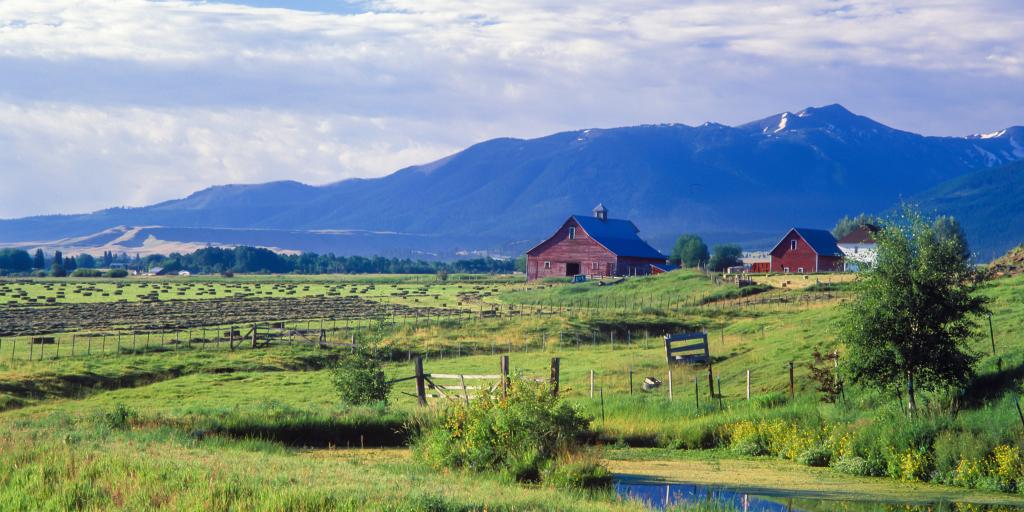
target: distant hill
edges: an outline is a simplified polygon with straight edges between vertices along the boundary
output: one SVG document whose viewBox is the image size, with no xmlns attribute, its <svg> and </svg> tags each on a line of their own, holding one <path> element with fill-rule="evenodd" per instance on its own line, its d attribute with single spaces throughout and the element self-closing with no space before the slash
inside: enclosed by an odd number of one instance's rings
<svg viewBox="0 0 1024 512">
<path fill-rule="evenodd" d="M 1024 162 L 1017 162 L 1005 166 L 977 171 L 945 182 L 913 198 L 913 202 L 918 203 L 924 212 L 950 214 L 957 218 L 965 229 L 971 247 L 981 261 L 988 261 L 996 258 L 1024 242 Z"/>
<path fill-rule="evenodd" d="M 834 105 L 780 114 L 735 127 L 712 123 L 696 126 L 675 124 L 579 130 L 528 140 L 505 138 L 486 141 L 432 163 L 406 168 L 379 179 L 350 179 L 319 187 L 286 181 L 254 185 L 224 185 L 200 191 L 185 198 L 141 208 L 111 209 L 83 215 L 46 216 L 0 221 L 0 243 L 48 241 L 93 235 L 116 226 L 158 226 L 171 229 L 180 242 L 245 244 L 247 230 L 259 244 L 294 250 L 331 250 L 339 254 L 414 255 L 420 250 L 448 256 L 459 250 L 494 249 L 512 255 L 546 237 L 570 213 L 587 213 L 598 201 L 608 205 L 612 217 L 633 219 L 646 239 L 665 250 L 680 232 L 697 232 L 712 242 L 735 241 L 751 248 L 763 248 L 775 241 L 783 230 L 794 225 L 828 228 L 843 214 L 886 211 L 902 197 L 909 197 L 975 170 L 996 167 L 1024 158 L 1024 134 L 1019 126 L 991 134 L 963 137 L 928 137 L 894 129 Z M 319 236 L 325 231 L 374 233 L 365 243 L 353 244 L 354 238 Z"/>
</svg>

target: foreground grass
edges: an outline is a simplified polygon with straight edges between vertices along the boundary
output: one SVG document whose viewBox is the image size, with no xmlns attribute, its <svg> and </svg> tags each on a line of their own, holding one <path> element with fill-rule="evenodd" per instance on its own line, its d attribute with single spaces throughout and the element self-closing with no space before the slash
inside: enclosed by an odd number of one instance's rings
<svg viewBox="0 0 1024 512">
<path fill-rule="evenodd" d="M 192 441 L 159 432 L 100 435 L 90 438 L 41 439 L 37 436 L 4 434 L 0 439 L 0 500 L 8 510 L 288 510 L 309 511 L 332 510 L 545 510 L 640 510 L 639 506 L 620 502 L 607 495 L 598 496 L 559 492 L 551 489 L 506 484 L 484 474 L 439 473 L 388 452 L 354 450 L 321 452 L 285 451 L 249 442 L 215 441 Z"/>
</svg>

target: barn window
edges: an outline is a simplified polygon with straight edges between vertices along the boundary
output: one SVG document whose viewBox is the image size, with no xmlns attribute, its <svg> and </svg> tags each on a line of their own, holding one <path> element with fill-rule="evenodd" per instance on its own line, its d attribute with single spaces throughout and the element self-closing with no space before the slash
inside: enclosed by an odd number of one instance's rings
<svg viewBox="0 0 1024 512">
<path fill-rule="evenodd" d="M 569 229 L 569 239 L 573 241 L 576 237 L 576 230 L 575 226 L 571 226 Z"/>
<path fill-rule="evenodd" d="M 799 267 L 797 270 L 797 272 L 802 274 L 804 273 L 804 269 L 803 267 Z"/>
<path fill-rule="evenodd" d="M 592 267 L 591 265 L 592 270 L 597 270 L 599 267 L 599 263 L 595 261 L 596 262 L 592 262 Z"/>
<path fill-rule="evenodd" d="M 551 267 L 551 262 L 549 261 L 545 261 L 544 264 L 544 268 L 546 269 L 550 269 Z"/>
<path fill-rule="evenodd" d="M 790 267 L 784 267 L 783 269 L 784 273 L 789 273 L 790 271 Z"/>
<path fill-rule="evenodd" d="M 795 250 L 797 246 L 797 241 L 795 240 L 791 240 L 790 247 L 791 250 Z"/>
</svg>

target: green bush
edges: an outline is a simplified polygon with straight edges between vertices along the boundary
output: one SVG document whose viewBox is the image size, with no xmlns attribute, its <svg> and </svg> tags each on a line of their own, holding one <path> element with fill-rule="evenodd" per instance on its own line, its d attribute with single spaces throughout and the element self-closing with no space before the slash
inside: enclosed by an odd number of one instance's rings
<svg viewBox="0 0 1024 512">
<path fill-rule="evenodd" d="M 981 460 L 991 451 L 992 447 L 986 439 L 977 434 L 955 431 L 943 431 L 936 436 L 932 449 L 936 473 L 940 482 L 947 483 L 952 483 L 953 475 L 962 460 Z"/>
<path fill-rule="evenodd" d="M 797 456 L 797 461 L 804 465 L 814 467 L 824 467 L 828 466 L 832 455 L 831 450 L 826 447 L 820 445 L 816 445 L 804 451 Z"/>
<path fill-rule="evenodd" d="M 134 409 L 119 403 L 111 410 L 102 413 L 102 423 L 113 430 L 126 430 L 130 428 L 133 422 L 139 418 L 139 414 Z"/>
<path fill-rule="evenodd" d="M 849 456 L 833 461 L 832 468 L 842 473 L 857 476 L 884 476 L 886 473 L 885 461 L 881 459 L 868 459 L 857 456 Z"/>
<path fill-rule="evenodd" d="M 101 271 L 95 269 L 87 268 L 78 268 L 71 273 L 69 277 L 76 277 L 91 278 L 100 277 L 103 275 Z"/>
<path fill-rule="evenodd" d="M 443 412 L 443 419 L 435 426 L 424 431 L 414 445 L 416 455 L 436 468 L 463 468 L 476 471 L 492 470 L 511 480 L 522 481 L 539 481 L 543 472 L 563 485 L 578 477 L 579 481 L 592 482 L 599 474 L 598 469 L 586 465 L 560 470 L 549 465 L 557 464 L 556 455 L 578 453 L 580 440 L 589 427 L 589 420 L 567 403 L 552 395 L 547 385 L 515 378 L 510 384 L 507 398 L 485 394 L 467 405 L 460 402 L 450 404 Z"/>
<path fill-rule="evenodd" d="M 127 277 L 128 273 L 127 270 L 121 269 L 113 269 L 106 272 L 106 277 L 113 278 L 122 278 Z"/>
<path fill-rule="evenodd" d="M 332 382 L 339 393 L 342 402 L 351 405 L 366 405 L 378 403 L 386 404 L 392 387 L 388 382 L 381 362 L 372 348 L 360 348 L 352 352 L 340 355 L 336 364 L 331 371 Z"/>
<path fill-rule="evenodd" d="M 568 457 L 550 462 L 543 474 L 543 479 L 546 484 L 561 489 L 601 489 L 609 487 L 612 483 L 612 473 L 600 461 L 598 457 L 592 454 L 582 457 Z"/>
</svg>

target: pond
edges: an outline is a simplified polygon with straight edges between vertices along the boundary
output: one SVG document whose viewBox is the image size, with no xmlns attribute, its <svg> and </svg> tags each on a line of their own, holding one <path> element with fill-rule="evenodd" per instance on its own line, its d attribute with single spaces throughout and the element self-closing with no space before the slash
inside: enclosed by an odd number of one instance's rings
<svg viewBox="0 0 1024 512">
<path fill-rule="evenodd" d="M 746 512 L 819 512 L 840 510 L 850 512 L 886 511 L 917 512 L 969 511 L 974 512 L 1015 512 L 1024 511 L 1021 507 L 998 505 L 989 506 L 963 503 L 929 503 L 931 504 L 828 499 L 817 497 L 810 493 L 765 489 L 746 489 L 739 487 L 724 487 L 685 483 L 669 483 L 629 479 L 622 479 L 615 482 L 616 493 L 621 497 L 640 501 L 652 508 L 660 510 L 673 505 L 705 503 L 712 505 L 708 510 L 740 510 Z"/>
</svg>

